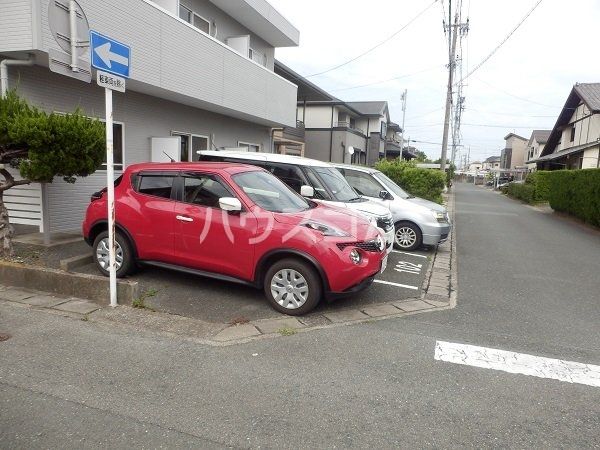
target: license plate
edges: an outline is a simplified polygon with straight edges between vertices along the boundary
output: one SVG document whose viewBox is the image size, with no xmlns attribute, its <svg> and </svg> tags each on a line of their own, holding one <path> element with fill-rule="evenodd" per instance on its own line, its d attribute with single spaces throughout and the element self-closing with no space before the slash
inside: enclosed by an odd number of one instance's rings
<svg viewBox="0 0 600 450">
<path fill-rule="evenodd" d="M 379 273 L 383 273 L 385 270 L 387 266 L 388 258 L 387 254 L 386 257 L 382 260 L 381 269 Z"/>
</svg>

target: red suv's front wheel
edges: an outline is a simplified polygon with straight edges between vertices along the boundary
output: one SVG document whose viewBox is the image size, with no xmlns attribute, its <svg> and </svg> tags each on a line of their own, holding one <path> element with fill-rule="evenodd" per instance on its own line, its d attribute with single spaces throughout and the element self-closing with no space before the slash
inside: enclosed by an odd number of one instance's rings
<svg viewBox="0 0 600 450">
<path fill-rule="evenodd" d="M 301 315 L 310 311 L 319 303 L 322 293 L 322 284 L 319 276 L 313 267 L 309 264 L 297 259 L 283 259 L 273 264 L 266 273 L 264 281 L 264 288 L 265 294 L 274 309 L 285 314 L 292 315 Z"/>
</svg>

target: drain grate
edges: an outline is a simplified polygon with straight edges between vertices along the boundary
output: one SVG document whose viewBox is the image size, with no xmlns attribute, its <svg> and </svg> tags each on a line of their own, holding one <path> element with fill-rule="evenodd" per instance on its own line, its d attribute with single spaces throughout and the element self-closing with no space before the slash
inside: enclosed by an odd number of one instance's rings
<svg viewBox="0 0 600 450">
<path fill-rule="evenodd" d="M 0 333 L 0 342 L 8 340 L 11 336 L 8 334 L 4 333 Z"/>
</svg>

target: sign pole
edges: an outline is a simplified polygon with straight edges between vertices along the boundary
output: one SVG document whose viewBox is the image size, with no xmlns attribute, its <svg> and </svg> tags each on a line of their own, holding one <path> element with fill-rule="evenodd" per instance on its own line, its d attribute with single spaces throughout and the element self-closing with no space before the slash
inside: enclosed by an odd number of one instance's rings
<svg viewBox="0 0 600 450">
<path fill-rule="evenodd" d="M 108 229 L 109 251 L 109 278 L 110 306 L 114 307 L 117 306 L 116 260 L 115 243 L 115 215 L 114 192 L 113 142 L 113 119 L 112 90 L 105 87 L 105 100 L 106 140 L 107 185 L 108 211 Z"/>
</svg>

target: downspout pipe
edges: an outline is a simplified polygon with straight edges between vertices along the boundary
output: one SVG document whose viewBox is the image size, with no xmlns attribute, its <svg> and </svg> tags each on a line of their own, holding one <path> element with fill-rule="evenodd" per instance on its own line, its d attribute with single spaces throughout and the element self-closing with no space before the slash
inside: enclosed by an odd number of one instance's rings
<svg viewBox="0 0 600 450">
<path fill-rule="evenodd" d="M 0 95 L 3 99 L 5 97 L 8 90 L 8 66 L 34 66 L 34 56 L 30 54 L 28 60 L 14 59 L 5 59 L 0 62 Z"/>
</svg>

